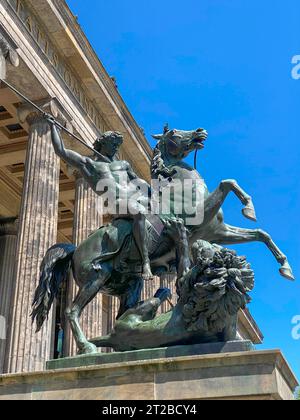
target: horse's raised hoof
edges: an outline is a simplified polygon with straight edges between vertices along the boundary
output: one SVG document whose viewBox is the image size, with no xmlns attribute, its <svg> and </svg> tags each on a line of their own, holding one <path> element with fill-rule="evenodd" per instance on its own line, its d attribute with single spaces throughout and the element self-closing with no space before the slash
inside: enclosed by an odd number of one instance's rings
<svg viewBox="0 0 300 420">
<path fill-rule="evenodd" d="M 79 348 L 78 355 L 95 354 L 99 353 L 98 352 L 97 347 L 93 344 L 89 342 L 88 342 L 84 344 Z"/>
<path fill-rule="evenodd" d="M 243 208 L 242 212 L 245 217 L 252 221 L 256 222 L 257 220 L 255 209 L 253 203 L 251 202 L 244 208 Z"/>
<path fill-rule="evenodd" d="M 291 268 L 289 264 L 287 262 L 283 264 L 279 271 L 280 271 L 280 274 L 285 278 L 291 281 L 295 281 L 295 277 L 294 276 Z"/>
</svg>

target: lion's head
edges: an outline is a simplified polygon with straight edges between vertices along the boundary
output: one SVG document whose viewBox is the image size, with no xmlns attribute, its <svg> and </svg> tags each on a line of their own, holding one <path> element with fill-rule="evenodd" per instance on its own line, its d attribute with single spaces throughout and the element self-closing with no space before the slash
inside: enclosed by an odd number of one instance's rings
<svg viewBox="0 0 300 420">
<path fill-rule="evenodd" d="M 230 316 L 236 315 L 240 309 L 244 309 L 251 299 L 248 293 L 254 289 L 254 273 L 245 257 L 238 256 L 235 251 L 210 244 L 204 241 L 197 241 L 192 248 L 193 254 L 194 266 L 188 275 L 178 281 L 177 287 L 177 291 L 180 298 L 179 302 L 183 307 L 183 315 L 188 331 L 209 331 L 215 333 L 219 333 L 223 331 L 226 320 Z"/>
</svg>

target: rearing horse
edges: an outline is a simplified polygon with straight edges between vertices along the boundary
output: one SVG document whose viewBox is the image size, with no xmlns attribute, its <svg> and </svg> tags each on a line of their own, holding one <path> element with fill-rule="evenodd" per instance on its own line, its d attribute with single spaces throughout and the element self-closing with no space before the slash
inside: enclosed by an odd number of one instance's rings
<svg viewBox="0 0 300 420">
<path fill-rule="evenodd" d="M 221 207 L 230 192 L 233 192 L 239 199 L 244 206 L 242 212 L 245 217 L 253 221 L 256 221 L 255 211 L 251 197 L 245 193 L 235 180 L 230 179 L 222 181 L 218 187 L 213 193 L 209 193 L 208 189 L 203 179 L 197 171 L 182 160 L 190 153 L 190 144 L 197 139 L 197 133 L 206 133 L 201 139 L 196 140 L 196 149 L 203 149 L 207 134 L 205 130 L 201 129 L 193 131 L 170 130 L 166 126 L 163 134 L 153 136 L 158 142 L 154 152 L 152 164 L 152 179 L 165 179 L 169 181 L 191 179 L 198 181 L 203 190 L 204 203 L 199 204 L 202 207 L 195 211 L 201 211 L 203 215 L 201 224 L 195 225 L 185 225 L 190 233 L 190 243 L 191 245 L 200 239 L 220 245 L 231 245 L 254 242 L 261 242 L 265 244 L 273 254 L 280 265 L 280 274 L 284 277 L 290 280 L 295 280 L 287 258 L 274 242 L 269 234 L 260 229 L 247 229 L 231 226 L 224 222 L 224 216 Z M 185 219 L 192 216 L 184 213 L 175 216 Z"/>
</svg>

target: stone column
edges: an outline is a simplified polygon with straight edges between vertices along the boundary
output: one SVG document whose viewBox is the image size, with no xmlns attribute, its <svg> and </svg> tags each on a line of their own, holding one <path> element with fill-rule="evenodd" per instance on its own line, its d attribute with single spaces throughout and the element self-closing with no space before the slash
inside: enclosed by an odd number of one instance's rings
<svg viewBox="0 0 300 420">
<path fill-rule="evenodd" d="M 19 229 L 17 243 L 15 281 L 15 286 L 8 344 L 8 373 L 44 370 L 45 362 L 52 357 L 51 347 L 53 335 L 52 320 L 52 310 L 40 333 L 36 334 L 30 317 L 34 295 L 39 282 L 39 268 L 42 260 L 47 250 L 56 243 L 57 236 L 59 186 L 60 167 L 59 160 L 54 151 L 51 140 L 51 134 L 49 124 L 29 106 L 24 106 L 19 109 L 19 117 L 22 122 L 26 120 L 30 127 L 25 167 L 22 199 L 19 220 Z M 46 112 L 58 117 L 58 111 L 53 100 L 40 102 Z"/>
<path fill-rule="evenodd" d="M 0 330 L 0 374 L 4 372 L 4 362 L 6 347 L 6 342 L 8 323 L 12 301 L 12 296 L 14 280 L 14 273 L 16 254 L 17 232 L 17 225 L 16 218 L 11 219 L 6 219 L 0 220 L 0 315 L 1 319 Z"/>
<path fill-rule="evenodd" d="M 115 325 L 116 319 L 119 311 L 120 303 L 119 299 L 116 297 L 110 296 L 109 298 L 109 302 L 108 321 L 108 333 L 110 333 L 113 329 Z"/>
<path fill-rule="evenodd" d="M 103 218 L 101 214 L 101 198 L 94 193 L 83 178 L 77 177 L 76 184 L 75 206 L 73 232 L 73 244 L 78 245 L 86 239 L 87 239 L 90 234 L 102 226 L 103 222 Z M 99 336 L 102 334 L 102 302 L 103 296 L 99 293 L 94 299 L 85 309 L 81 318 L 81 325 L 86 336 L 88 338 Z M 76 345 L 71 333 L 69 324 L 67 322 L 66 329 L 65 354 L 71 356 L 76 355 L 77 351 Z M 71 278 L 69 283 L 68 298 L 68 306 L 73 301 L 78 289 L 72 278 Z"/>
</svg>

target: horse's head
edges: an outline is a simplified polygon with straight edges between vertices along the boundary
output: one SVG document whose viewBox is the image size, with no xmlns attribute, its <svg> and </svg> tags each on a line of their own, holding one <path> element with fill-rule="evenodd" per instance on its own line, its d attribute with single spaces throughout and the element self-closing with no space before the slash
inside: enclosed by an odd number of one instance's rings
<svg viewBox="0 0 300 420">
<path fill-rule="evenodd" d="M 166 153 L 172 156 L 173 158 L 182 159 L 188 156 L 192 152 L 196 150 L 204 148 L 204 143 L 208 136 L 207 131 L 201 128 L 191 131 L 184 131 L 175 129 L 171 130 L 166 126 L 163 134 L 153 136 L 153 138 L 159 141 L 161 145 L 164 145 Z"/>
</svg>

